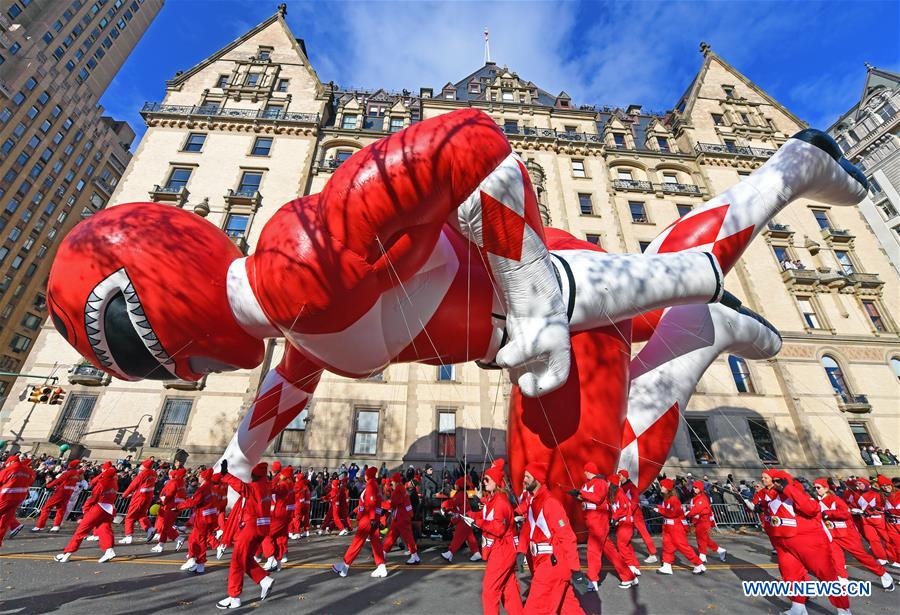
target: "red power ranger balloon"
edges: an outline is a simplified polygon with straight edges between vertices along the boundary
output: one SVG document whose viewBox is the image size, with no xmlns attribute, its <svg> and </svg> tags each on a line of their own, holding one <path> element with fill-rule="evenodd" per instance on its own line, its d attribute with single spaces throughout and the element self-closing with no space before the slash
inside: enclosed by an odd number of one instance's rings
<svg viewBox="0 0 900 615">
<path fill-rule="evenodd" d="M 516 386 L 510 408 L 508 452 L 516 488 L 528 461 L 549 463 L 548 484 L 560 491 L 580 485 L 582 464 L 593 459 L 608 474 L 622 466 L 645 487 L 666 460 L 682 412 L 702 372 L 723 351 L 755 359 L 773 356 L 781 346 L 777 331 L 723 290 L 723 277 L 765 223 L 794 198 L 811 197 L 837 204 L 855 204 L 865 193 L 865 180 L 841 158 L 838 146 L 820 131 L 808 130 L 793 137 L 758 171 L 669 226 L 643 254 L 609 254 L 560 230 L 544 228 L 527 170 L 493 120 L 477 110 L 465 109 L 423 121 L 363 148 L 338 168 L 322 192 L 291 201 L 278 210 L 263 228 L 254 254 L 244 258 L 220 229 L 187 211 L 162 204 L 140 203 L 111 207 L 80 223 L 63 241 L 51 271 L 47 300 L 56 329 L 88 360 L 118 378 L 200 378 L 205 373 L 256 367 L 263 359 L 263 338 L 282 335 L 288 341 L 283 361 L 267 375 L 225 454 L 232 472 L 245 479 L 269 443 L 305 407 L 323 370 L 366 378 L 396 361 L 441 364 L 475 361 L 483 368 L 507 368 Z M 632 360 L 631 342 L 647 340 L 643 350 Z"/>
</svg>

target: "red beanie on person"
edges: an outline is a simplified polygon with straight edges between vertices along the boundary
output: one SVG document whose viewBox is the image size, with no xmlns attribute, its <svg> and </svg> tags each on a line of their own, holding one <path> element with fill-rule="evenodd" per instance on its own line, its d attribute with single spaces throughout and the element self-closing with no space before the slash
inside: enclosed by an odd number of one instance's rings
<svg viewBox="0 0 900 615">
<path fill-rule="evenodd" d="M 694 481 L 692 485 L 693 487 L 694 488 L 702 490 L 700 491 L 705 491 L 705 486 L 703 482 L 701 481 Z"/>
<path fill-rule="evenodd" d="M 505 476 L 504 474 L 505 460 L 501 458 L 502 459 L 496 459 L 490 467 L 484 471 L 484 475 L 490 477 L 499 487 L 504 481 Z"/>
<path fill-rule="evenodd" d="M 378 469 L 373 466 L 369 466 L 366 470 L 365 472 L 365 476 L 366 480 L 372 480 L 376 478 L 377 474 L 377 470 Z"/>
<path fill-rule="evenodd" d="M 396 472 L 391 476 L 390 480 L 398 484 L 402 484 L 404 482 L 402 474 L 400 472 Z"/>
<path fill-rule="evenodd" d="M 867 489 L 871 488 L 871 484 L 869 480 L 861 477 L 858 477 L 856 480 L 857 485 L 863 485 Z"/>
<path fill-rule="evenodd" d="M 827 478 L 818 478 L 813 481 L 813 485 L 818 485 L 830 490 L 830 486 Z"/>
<path fill-rule="evenodd" d="M 619 477 L 620 475 L 623 480 L 627 480 L 631 477 L 630 476 L 629 472 L 625 469 L 621 469 L 618 471 Z"/>
<path fill-rule="evenodd" d="M 597 464 L 593 461 L 589 461 L 584 465 L 583 470 L 584 472 L 596 475 L 600 473 Z"/>
<path fill-rule="evenodd" d="M 74 469 L 78 467 L 80 463 L 80 460 L 70 460 L 66 466 L 70 469 Z"/>
<path fill-rule="evenodd" d="M 608 480 L 611 485 L 615 485 L 618 486 L 622 482 L 621 478 L 619 474 L 613 474 Z"/>
<path fill-rule="evenodd" d="M 877 484 L 880 486 L 885 486 L 892 485 L 892 481 L 887 477 L 881 474 L 877 475 Z"/>
<path fill-rule="evenodd" d="M 281 470 L 280 474 L 282 477 L 290 479 L 294 477 L 294 472 L 292 466 L 286 466 Z"/>
<path fill-rule="evenodd" d="M 659 481 L 660 486 L 670 491 L 674 490 L 674 480 L 669 478 L 664 478 Z"/>
<path fill-rule="evenodd" d="M 527 464 L 524 471 L 530 474 L 535 480 L 541 484 L 545 483 L 547 479 L 547 474 L 548 468 L 547 464 L 534 462 Z"/>
<path fill-rule="evenodd" d="M 259 462 L 252 468 L 251 473 L 251 477 L 261 478 L 266 477 L 268 472 L 268 466 L 267 462 Z"/>
<path fill-rule="evenodd" d="M 280 473 L 282 469 L 282 465 L 279 461 L 275 460 L 271 465 L 271 471 L 273 475 Z"/>
<path fill-rule="evenodd" d="M 146 459 L 141 463 L 141 467 L 146 469 L 150 469 L 152 467 L 153 461 L 152 459 Z"/>
</svg>

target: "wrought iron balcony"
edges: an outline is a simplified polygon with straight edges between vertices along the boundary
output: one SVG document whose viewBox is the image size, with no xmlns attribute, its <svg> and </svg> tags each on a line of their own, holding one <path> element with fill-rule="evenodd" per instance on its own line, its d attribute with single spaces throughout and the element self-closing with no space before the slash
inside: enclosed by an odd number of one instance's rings
<svg viewBox="0 0 900 615">
<path fill-rule="evenodd" d="M 225 197 L 226 202 L 231 205 L 238 204 L 242 204 L 251 205 L 255 208 L 259 206 L 261 199 L 261 193 L 255 188 L 238 188 L 237 190 L 229 189 L 228 190 Z"/>
<path fill-rule="evenodd" d="M 108 197 L 112 195 L 114 188 L 103 179 L 99 177 L 93 179 L 94 184 L 98 186 Z"/>
<path fill-rule="evenodd" d="M 745 146 L 732 146 L 719 144 L 701 143 L 697 143 L 694 148 L 698 154 L 707 154 L 767 159 L 772 156 L 776 150 L 764 148 L 757 148 Z"/>
<path fill-rule="evenodd" d="M 613 187 L 618 190 L 648 192 L 653 192 L 653 187 L 651 183 L 646 181 L 632 180 L 625 180 L 619 179 L 613 181 Z"/>
<path fill-rule="evenodd" d="M 91 386 L 103 386 L 109 384 L 111 379 L 108 374 L 90 364 L 80 364 L 71 368 L 68 375 L 69 382 L 73 384 Z"/>
<path fill-rule="evenodd" d="M 824 239 L 833 243 L 850 243 L 855 237 L 851 234 L 849 230 L 843 229 L 836 229 L 828 227 L 820 229 Z"/>
<path fill-rule="evenodd" d="M 279 110 L 266 110 L 231 108 L 214 105 L 197 106 L 171 105 L 153 102 L 146 102 L 140 112 L 145 119 L 152 116 L 164 115 L 177 116 L 219 118 L 245 120 L 279 121 L 309 124 L 318 124 L 319 114 L 290 112 Z"/>
<path fill-rule="evenodd" d="M 341 165 L 343 161 L 334 158 L 331 158 L 320 161 L 316 166 L 316 171 L 329 173 L 333 172 Z"/>
<path fill-rule="evenodd" d="M 687 184 L 664 182 L 664 183 L 655 185 L 656 189 L 668 194 L 679 194 L 700 196 L 701 192 L 698 186 L 691 184 Z"/>
<path fill-rule="evenodd" d="M 188 198 L 189 192 L 185 186 L 179 186 L 169 185 L 165 186 L 155 185 L 153 189 L 149 192 L 150 196 L 154 201 L 173 202 L 177 203 L 179 207 L 184 205 Z"/>
<path fill-rule="evenodd" d="M 790 239 L 794 233 L 790 226 L 782 224 L 769 223 L 764 231 L 769 237 L 777 239 Z"/>
<path fill-rule="evenodd" d="M 241 251 L 242 253 L 246 255 L 248 251 L 249 247 L 244 234 L 244 231 L 235 231 L 226 229 L 226 234 L 232 241 Z"/>
<path fill-rule="evenodd" d="M 873 410 L 866 395 L 857 395 L 844 392 L 838 395 L 838 404 L 841 411 L 858 414 L 869 413 Z"/>
<path fill-rule="evenodd" d="M 533 137 L 551 139 L 557 139 L 563 141 L 567 141 L 589 143 L 600 145 L 602 142 L 600 135 L 588 133 L 567 131 L 558 131 L 552 128 L 518 127 L 514 129 L 504 126 L 504 132 L 509 135 L 523 137 Z"/>
</svg>

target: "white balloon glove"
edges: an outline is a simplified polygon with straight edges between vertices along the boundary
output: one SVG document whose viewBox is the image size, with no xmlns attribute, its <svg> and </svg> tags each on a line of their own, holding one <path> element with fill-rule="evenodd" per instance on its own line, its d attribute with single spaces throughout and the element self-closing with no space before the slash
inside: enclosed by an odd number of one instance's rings
<svg viewBox="0 0 900 615">
<path fill-rule="evenodd" d="M 537 397 L 553 391 L 563 385 L 568 378 L 571 356 L 570 332 L 564 315 L 560 318 L 528 317 L 522 318 L 508 315 L 506 324 L 509 342 L 498 351 L 495 361 L 501 367 L 509 368 L 511 380 L 518 384 L 523 394 L 528 397 Z"/>
</svg>

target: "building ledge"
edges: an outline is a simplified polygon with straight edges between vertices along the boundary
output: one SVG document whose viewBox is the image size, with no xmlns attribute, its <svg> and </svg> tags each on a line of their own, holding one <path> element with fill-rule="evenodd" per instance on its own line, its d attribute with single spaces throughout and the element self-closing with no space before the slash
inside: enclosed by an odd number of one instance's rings
<svg viewBox="0 0 900 615">
<path fill-rule="evenodd" d="M 872 409 L 866 395 L 857 395 L 843 394 L 838 396 L 838 405 L 841 411 L 854 414 L 862 414 L 871 413 Z"/>
<path fill-rule="evenodd" d="M 764 231 L 767 236 L 773 239 L 779 239 L 790 240 L 794 234 L 793 230 L 790 226 L 782 224 L 769 223 Z"/>
<path fill-rule="evenodd" d="M 110 383 L 111 377 L 103 371 L 89 364 L 80 364 L 69 369 L 68 379 L 71 384 L 89 386 L 105 386 Z"/>
<path fill-rule="evenodd" d="M 851 243 L 855 237 L 849 230 L 843 229 L 835 229 L 830 227 L 821 229 L 822 237 L 833 244 L 844 243 Z"/>
<path fill-rule="evenodd" d="M 177 187 L 179 188 L 165 186 L 155 185 L 153 189 L 149 192 L 150 198 L 157 202 L 171 202 L 176 204 L 180 207 L 183 207 L 187 200 L 190 192 L 184 187 Z"/>
<path fill-rule="evenodd" d="M 261 200 L 261 193 L 257 190 L 237 190 L 229 189 L 224 197 L 226 202 L 229 206 L 238 205 L 248 205 L 252 207 L 254 211 L 259 207 Z"/>
</svg>

